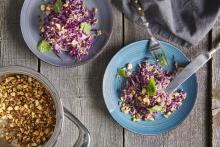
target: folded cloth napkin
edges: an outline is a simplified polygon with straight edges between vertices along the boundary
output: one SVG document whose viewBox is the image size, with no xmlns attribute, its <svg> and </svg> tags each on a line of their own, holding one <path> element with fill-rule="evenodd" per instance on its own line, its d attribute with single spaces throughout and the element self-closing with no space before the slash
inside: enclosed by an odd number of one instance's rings
<svg viewBox="0 0 220 147">
<path fill-rule="evenodd" d="M 146 18 L 150 24 L 151 29 L 154 33 L 162 36 L 169 40 L 173 41 L 179 45 L 188 46 L 193 46 L 198 44 L 212 28 L 217 18 L 220 11 L 220 0 L 140 0 L 145 11 Z M 122 0 L 123 11 L 128 18 L 140 24 L 141 24 L 141 20 L 139 18 L 137 14 L 134 10 L 130 5 L 130 0 Z"/>
</svg>

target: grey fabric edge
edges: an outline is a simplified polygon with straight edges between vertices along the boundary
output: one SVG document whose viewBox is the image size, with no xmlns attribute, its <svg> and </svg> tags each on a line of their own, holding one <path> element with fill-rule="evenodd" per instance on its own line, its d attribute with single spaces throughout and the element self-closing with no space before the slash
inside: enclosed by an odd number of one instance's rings
<svg viewBox="0 0 220 147">
<path fill-rule="evenodd" d="M 219 10 L 215 17 L 215 21 L 209 26 L 211 26 L 210 30 L 207 30 L 203 35 L 200 40 L 199 40 L 194 44 L 190 43 L 185 40 L 174 35 L 173 33 L 166 29 L 163 29 L 160 25 L 156 24 L 151 24 L 150 26 L 152 30 L 153 33 L 160 38 L 165 41 L 170 42 L 176 46 L 184 48 L 191 48 L 196 46 L 199 45 L 199 44 L 211 30 L 214 26 L 218 17 L 220 14 L 220 10 Z M 142 27 L 143 27 L 137 19 L 137 16 L 133 15 L 135 14 L 131 14 L 125 13 L 124 7 L 123 9 L 122 7 L 122 11 L 125 16 L 128 20 L 133 22 L 137 24 Z M 132 18 L 132 19 L 129 18 L 133 17 Z M 129 15 L 131 16 L 128 16 Z"/>
</svg>

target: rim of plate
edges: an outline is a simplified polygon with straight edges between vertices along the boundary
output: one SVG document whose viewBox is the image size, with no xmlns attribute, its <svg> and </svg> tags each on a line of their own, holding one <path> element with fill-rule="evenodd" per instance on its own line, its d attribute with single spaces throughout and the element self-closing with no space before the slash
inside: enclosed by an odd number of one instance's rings
<svg viewBox="0 0 220 147">
<path fill-rule="evenodd" d="M 28 38 L 24 37 L 24 33 L 25 35 L 23 28 L 21 24 L 22 21 L 21 20 L 23 19 L 22 15 L 25 15 L 25 10 L 24 6 L 27 1 L 29 1 L 28 6 L 31 1 L 32 0 L 24 0 L 20 14 L 20 27 L 23 39 L 26 45 L 31 52 L 39 59 L 44 62 L 57 67 L 69 67 L 67 68 L 77 67 L 88 63 L 91 62 L 97 58 L 104 50 L 109 42 L 113 32 L 113 24 L 114 26 L 113 20 L 114 22 L 113 17 L 113 13 L 112 6 L 109 0 L 105 0 L 110 9 L 110 18 L 109 18 L 111 22 L 110 27 L 110 33 L 108 35 L 107 40 L 104 44 L 101 50 L 98 51 L 95 55 L 85 61 L 81 62 L 80 62 L 76 64 L 73 63 L 72 65 L 58 65 L 54 63 L 49 63 L 51 62 L 44 60 L 46 59 L 41 59 L 41 56 L 40 55 L 36 55 L 28 44 L 27 41 L 27 39 Z"/>
<path fill-rule="evenodd" d="M 123 47 L 112 57 L 107 66 L 104 73 L 102 85 L 102 93 L 106 107 L 107 107 L 108 111 L 115 122 L 116 122 L 121 126 L 127 130 L 134 133 L 146 136 L 153 136 L 160 135 L 160 134 L 168 132 L 176 128 L 182 124 L 190 114 L 192 111 L 194 107 L 197 100 L 198 94 L 198 85 L 197 74 L 194 74 L 191 76 L 195 75 L 196 81 L 195 80 L 196 88 L 196 92 L 195 90 L 196 96 L 195 94 L 195 99 L 192 104 L 192 107 L 186 116 L 180 122 L 176 123 L 176 125 L 167 129 L 167 130 L 159 132 L 160 133 L 151 134 L 140 132 L 133 130 L 130 129 L 126 126 L 122 124 L 124 123 L 119 122 L 115 115 L 113 116 L 114 111 L 112 112 L 110 112 L 105 98 L 104 95 L 103 91 L 104 87 L 104 82 L 106 78 L 106 72 L 110 65 L 110 63 L 116 56 L 118 54 L 122 52 L 127 48 L 130 46 L 137 44 L 137 43 L 149 41 L 149 39 L 145 40 L 142 40 L 136 41 L 127 45 Z M 180 49 L 173 45 L 168 42 L 160 40 L 159 41 L 168 45 L 175 48 L 176 49 L 185 57 L 188 62 L 192 61 L 180 50 Z"/>
</svg>

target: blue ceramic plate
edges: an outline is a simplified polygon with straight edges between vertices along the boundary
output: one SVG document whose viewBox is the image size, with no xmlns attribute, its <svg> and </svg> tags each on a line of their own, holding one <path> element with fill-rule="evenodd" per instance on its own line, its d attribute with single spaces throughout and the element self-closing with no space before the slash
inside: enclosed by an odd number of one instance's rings
<svg viewBox="0 0 220 147">
<path fill-rule="evenodd" d="M 165 118 L 159 113 L 154 121 L 145 121 L 135 122 L 131 121 L 131 116 L 128 114 L 122 113 L 118 104 L 119 102 L 119 97 L 118 90 L 121 85 L 121 80 L 117 79 L 116 80 L 116 76 L 118 68 L 124 67 L 128 63 L 132 63 L 133 66 L 135 66 L 139 63 L 147 59 L 149 63 L 154 63 L 153 57 L 147 49 L 148 41 L 144 40 L 143 41 L 139 41 L 131 44 L 125 47 L 118 52 L 112 59 L 107 67 L 104 75 L 103 84 L 103 94 L 106 105 L 113 118 L 122 126 L 127 129 L 133 132 L 146 135 L 156 135 L 168 131 L 177 127 L 189 114 L 193 107 L 196 100 L 197 94 L 197 79 L 195 74 L 188 79 L 187 81 L 182 84 L 180 88 L 187 92 L 187 97 L 180 108 L 173 113 L 169 118 Z M 173 61 L 173 55 L 177 59 L 178 64 L 183 66 L 189 64 L 189 59 L 178 49 L 172 45 L 168 43 L 160 41 L 163 47 L 170 66 L 166 67 L 167 70 L 172 71 L 173 69 L 172 63 Z"/>
<path fill-rule="evenodd" d="M 41 0 L 25 0 L 21 11 L 20 21 L 20 25 L 23 37 L 27 45 L 30 49 L 37 57 L 46 62 L 53 65 L 60 66 L 77 66 L 85 63 L 92 59 L 93 59 L 99 54 L 100 54 L 104 47 L 107 43 L 110 37 L 112 30 L 112 11 L 111 6 L 109 0 L 87 0 L 85 1 L 86 5 L 89 9 L 96 8 L 98 9 L 97 13 L 98 23 L 95 27 L 103 31 L 104 33 L 96 38 L 93 43 L 93 47 L 89 50 L 89 55 L 85 56 L 84 57 L 81 61 L 76 61 L 72 58 L 68 57 L 65 53 L 61 54 L 59 54 L 63 60 L 62 62 L 53 52 L 47 53 L 42 53 L 37 50 L 37 45 L 38 43 L 41 39 L 39 30 L 39 26 L 40 26 L 38 17 L 42 15 L 41 11 L 40 10 L 40 5 L 44 2 Z"/>
</svg>

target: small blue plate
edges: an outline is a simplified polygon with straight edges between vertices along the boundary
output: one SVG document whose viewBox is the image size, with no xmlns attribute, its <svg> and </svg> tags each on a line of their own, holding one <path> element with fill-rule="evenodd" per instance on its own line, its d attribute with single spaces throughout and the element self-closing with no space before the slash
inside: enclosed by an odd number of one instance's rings
<svg viewBox="0 0 220 147">
<path fill-rule="evenodd" d="M 132 63 L 133 67 L 134 66 L 143 61 L 147 59 L 149 63 L 154 63 L 154 59 L 147 48 L 149 41 L 143 40 L 144 41 L 139 41 L 131 44 L 121 49 L 112 59 L 108 65 L 104 75 L 103 84 L 103 94 L 106 105 L 109 111 L 112 116 L 120 125 L 129 130 L 133 132 L 145 135 L 155 135 L 172 130 L 182 123 L 192 110 L 196 100 L 198 87 L 197 83 L 197 79 L 195 74 L 188 79 L 187 81 L 182 84 L 180 88 L 184 90 L 187 94 L 187 96 L 180 108 L 173 113 L 169 118 L 165 118 L 159 113 L 154 121 L 147 121 L 133 122 L 130 115 L 121 112 L 119 105 L 119 95 L 118 91 L 121 86 L 121 80 L 116 78 L 118 68 L 124 67 L 128 63 Z M 173 68 L 173 56 L 175 57 L 179 65 L 185 66 L 190 62 L 188 58 L 177 48 L 170 44 L 166 42 L 160 41 L 164 49 L 169 65 L 166 69 L 172 72 Z"/>
<path fill-rule="evenodd" d="M 38 51 L 37 46 L 37 45 L 42 38 L 41 38 L 39 29 L 40 25 L 39 20 L 39 15 L 42 19 L 42 13 L 40 10 L 40 5 L 46 2 L 39 0 L 25 0 L 21 11 L 20 22 L 21 31 L 24 39 L 27 45 L 30 49 L 37 57 L 46 62 L 53 65 L 58 66 L 70 66 L 72 67 L 81 65 L 93 59 L 99 55 L 104 48 L 108 41 L 112 32 L 113 21 L 112 14 L 112 9 L 109 0 L 85 0 L 85 2 L 86 6 L 90 9 L 95 8 L 97 8 L 97 14 L 98 24 L 95 26 L 100 30 L 102 30 L 103 34 L 97 37 L 93 42 L 93 47 L 89 50 L 89 54 L 84 56 L 81 61 L 77 61 L 73 58 L 69 57 L 66 53 L 60 53 L 59 55 L 62 59 L 61 61 L 53 52 L 47 53 L 42 53 Z M 44 0 L 47 1 L 51 1 L 49 0 Z"/>
</svg>

